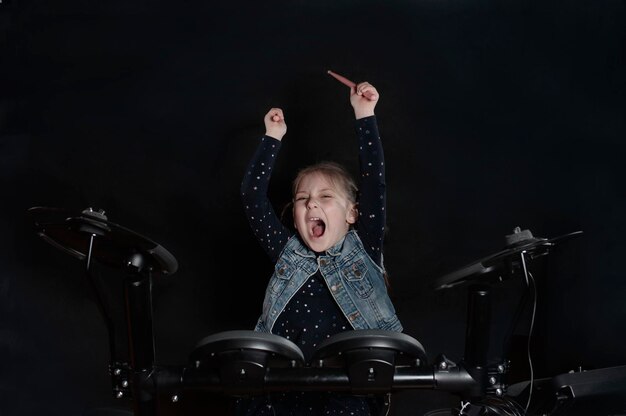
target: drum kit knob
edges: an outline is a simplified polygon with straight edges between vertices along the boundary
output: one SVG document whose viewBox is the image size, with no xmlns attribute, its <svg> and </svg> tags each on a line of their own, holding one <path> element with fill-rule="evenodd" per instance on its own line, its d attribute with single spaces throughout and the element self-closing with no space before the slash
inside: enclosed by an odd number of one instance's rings
<svg viewBox="0 0 626 416">
<path fill-rule="evenodd" d="M 111 339 L 111 373 L 114 396 L 132 398 L 135 416 L 157 415 L 157 394 L 167 394 L 173 404 L 183 401 L 188 391 L 211 392 L 231 397 L 246 397 L 274 392 L 297 391 L 341 391 L 356 394 L 377 395 L 412 389 L 434 389 L 447 391 L 478 406 L 484 399 L 507 397 L 507 390 L 520 394 L 529 388 L 506 385 L 507 362 L 490 365 L 486 355 L 489 336 L 489 285 L 522 274 L 527 278 L 527 265 L 535 258 L 548 254 L 557 244 L 583 233 L 579 231 L 551 239 L 534 237 L 530 231 L 517 228 L 508 236 L 503 250 L 479 260 L 435 280 L 435 289 L 445 289 L 464 285 L 468 286 L 468 318 L 464 359 L 456 364 L 441 353 L 431 364 L 422 345 L 408 334 L 381 330 L 345 331 L 330 337 L 319 345 L 310 361 L 306 362 L 297 344 L 277 335 L 244 330 L 225 331 L 207 336 L 198 342 L 184 366 L 162 366 L 155 362 L 152 326 L 152 287 L 154 276 L 174 274 L 178 268 L 176 258 L 165 248 L 148 238 L 109 220 L 104 211 L 90 208 L 80 211 L 35 206 L 28 210 L 36 234 L 55 247 L 84 262 L 87 276 L 94 283 L 90 270 L 94 261 L 125 271 L 125 312 L 128 325 L 128 363 L 118 360 L 118 353 Z M 604 385 L 626 384 L 626 366 L 605 372 Z M 552 396 L 534 407 L 536 414 L 560 414 L 558 404 Z M 109 338 L 113 338 L 113 323 L 101 295 L 95 294 L 109 333 Z M 588 385 L 582 378 L 560 376 L 569 389 L 581 395 L 576 383 Z M 527 403 L 525 408 L 518 404 L 518 414 L 533 414 Z M 563 390 L 561 385 L 545 391 Z M 609 387 L 605 387 L 596 393 L 603 394 Z"/>
</svg>

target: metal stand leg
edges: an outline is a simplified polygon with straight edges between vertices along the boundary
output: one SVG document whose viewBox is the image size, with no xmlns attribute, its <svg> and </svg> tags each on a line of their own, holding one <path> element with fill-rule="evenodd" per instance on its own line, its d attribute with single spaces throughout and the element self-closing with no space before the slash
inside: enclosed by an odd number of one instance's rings
<svg viewBox="0 0 626 416">
<path fill-rule="evenodd" d="M 153 393 L 154 389 L 146 389 L 147 383 L 151 382 L 152 371 L 155 357 L 154 348 L 152 313 L 151 288 L 152 281 L 150 276 L 137 280 L 137 276 L 133 276 L 126 281 L 125 290 L 128 330 L 129 346 L 132 374 L 132 386 L 134 401 L 134 416 L 156 416 L 156 401 Z"/>
<path fill-rule="evenodd" d="M 471 377 L 476 383 L 475 388 L 465 394 L 466 399 L 482 397 L 486 393 L 488 372 L 487 365 L 487 360 L 490 336 L 490 330 L 491 310 L 489 292 L 487 288 L 483 286 L 475 285 L 468 288 L 468 314 L 465 344 L 465 354 L 463 362 L 463 366 Z"/>
<path fill-rule="evenodd" d="M 490 337 L 491 304 L 488 289 L 481 286 L 473 286 L 468 289 L 468 316 L 466 334 L 465 354 L 464 361 L 469 367 L 485 367 L 487 364 L 487 359 Z"/>
</svg>

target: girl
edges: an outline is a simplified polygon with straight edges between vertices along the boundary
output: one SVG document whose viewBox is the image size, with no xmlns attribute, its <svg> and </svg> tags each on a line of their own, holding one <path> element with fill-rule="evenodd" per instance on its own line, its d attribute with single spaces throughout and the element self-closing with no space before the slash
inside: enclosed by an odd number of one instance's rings
<svg viewBox="0 0 626 416">
<path fill-rule="evenodd" d="M 385 222 L 385 182 L 383 152 L 374 112 L 380 94 L 370 83 L 363 82 L 350 89 L 350 101 L 355 113 L 360 165 L 360 189 L 344 168 L 334 163 L 325 162 L 305 168 L 299 172 L 293 183 L 293 218 L 296 234 L 282 225 L 266 195 L 274 163 L 287 128 L 283 111 L 273 107 L 264 117 L 266 131 L 250 163 L 242 184 L 241 193 L 247 217 L 255 235 L 276 266 L 266 290 L 262 313 L 254 330 L 281 335 L 297 344 L 308 361 L 320 342 L 341 331 L 365 329 L 403 330 L 386 289 L 383 264 L 382 247 Z M 330 393 L 311 393 L 295 392 L 272 396 L 271 403 L 262 398 L 251 401 L 247 414 L 369 415 L 373 404 L 364 398 Z"/>
</svg>

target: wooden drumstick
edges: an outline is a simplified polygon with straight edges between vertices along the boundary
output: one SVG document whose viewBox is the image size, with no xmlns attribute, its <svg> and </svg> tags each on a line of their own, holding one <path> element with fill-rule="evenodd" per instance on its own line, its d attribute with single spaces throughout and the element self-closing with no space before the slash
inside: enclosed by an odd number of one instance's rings
<svg viewBox="0 0 626 416">
<path fill-rule="evenodd" d="M 327 73 L 332 76 L 340 82 L 347 86 L 351 88 L 353 88 L 357 85 L 354 82 L 330 70 L 328 70 Z"/>
<path fill-rule="evenodd" d="M 343 84 L 351 88 L 355 88 L 356 87 L 356 83 L 328 69 L 327 73 L 336 79 Z M 363 93 L 364 96 L 371 100 L 374 95 L 374 94 L 368 91 L 367 91 Z"/>
</svg>

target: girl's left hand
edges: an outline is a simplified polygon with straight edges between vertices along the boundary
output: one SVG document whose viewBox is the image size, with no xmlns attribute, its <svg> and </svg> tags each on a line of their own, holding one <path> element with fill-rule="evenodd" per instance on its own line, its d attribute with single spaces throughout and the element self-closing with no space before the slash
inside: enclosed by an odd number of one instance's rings
<svg viewBox="0 0 626 416">
<path fill-rule="evenodd" d="M 351 88 L 350 97 L 350 101 L 355 113 L 355 117 L 358 119 L 374 115 L 374 109 L 380 97 L 375 87 L 367 82 L 358 83 L 354 88 Z"/>
</svg>

